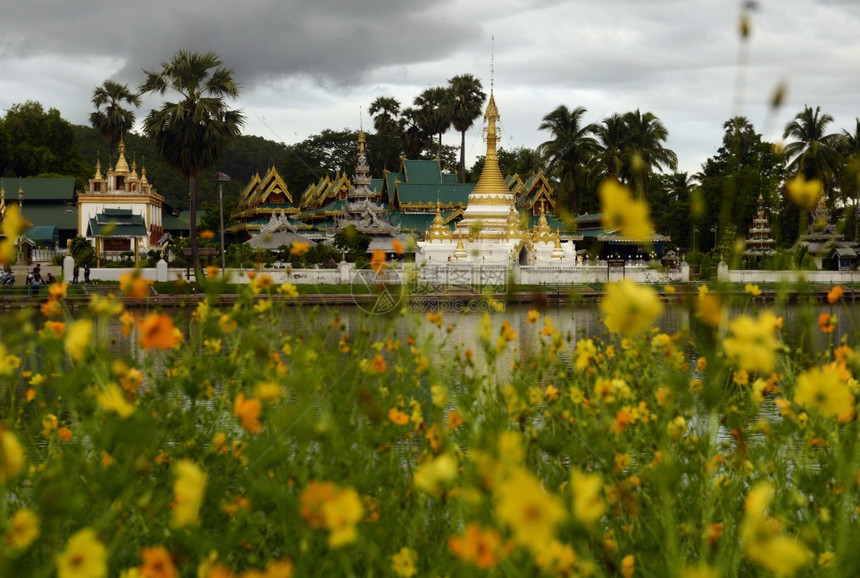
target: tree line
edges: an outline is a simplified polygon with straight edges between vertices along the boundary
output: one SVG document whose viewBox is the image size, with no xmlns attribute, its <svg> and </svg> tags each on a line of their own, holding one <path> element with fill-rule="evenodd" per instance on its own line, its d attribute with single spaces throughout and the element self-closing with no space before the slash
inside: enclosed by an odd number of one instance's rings
<svg viewBox="0 0 860 578">
<path fill-rule="evenodd" d="M 744 116 L 726 120 L 722 145 L 697 174 L 677 173 L 677 155 L 665 146 L 669 131 L 655 114 L 638 110 L 613 114 L 595 123 L 585 124 L 586 108 L 561 105 L 544 116 L 538 130 L 547 133 L 547 140 L 534 149 L 523 147 L 497 151 L 503 174 L 525 178 L 541 170 L 553 182 L 562 212 L 570 216 L 599 211 L 597 188 L 604 178 L 616 178 L 651 203 L 658 232 L 672 236 L 672 245 L 705 250 L 730 246 L 752 219 L 761 195 L 769 210 L 777 241 L 789 247 L 799 235 L 797 208 L 786 201 L 782 186 L 787 177 L 799 174 L 822 181 L 832 213 L 850 237 L 857 239 L 860 160 L 860 119 L 852 131 L 830 132 L 833 117 L 807 105 L 785 127 L 784 136 L 789 142 L 782 148 L 765 141 Z M 200 54 L 180 51 L 159 70 L 151 71 L 137 90 L 110 80 L 93 90 L 91 126 L 72 126 L 53 108 L 46 112 L 38 101 L 12 105 L 0 120 L 0 177 L 73 176 L 82 190 L 93 173 L 96 159 L 112 164 L 120 136 L 125 139 L 128 160 L 147 169 L 148 179 L 173 207 L 190 210 L 198 198 L 204 210 L 217 209 L 217 185 L 209 179 L 218 170 L 233 177 L 224 187 L 226 213 L 236 202 L 240 191 L 253 175 L 276 165 L 295 200 L 311 184 L 327 174 L 350 172 L 356 163 L 358 131 L 326 129 L 292 146 L 240 133 L 244 116 L 226 104 L 239 96 L 231 73 L 214 53 Z M 445 86 L 426 88 L 406 107 L 392 97 L 380 96 L 369 105 L 375 131 L 366 135 L 371 174 L 381 177 L 385 170 L 399 170 L 401 158 L 438 158 L 444 170 L 457 173 L 459 182 L 476 181 L 484 164 L 481 157 L 468 170 L 465 164 L 465 134 L 483 114 L 487 96 L 479 80 L 469 73 L 451 77 Z M 179 97 L 150 112 L 144 120 L 142 134 L 131 132 L 136 120 L 134 110 L 145 92 Z M 443 146 L 441 136 L 452 129 L 460 133 L 460 147 Z"/>
</svg>

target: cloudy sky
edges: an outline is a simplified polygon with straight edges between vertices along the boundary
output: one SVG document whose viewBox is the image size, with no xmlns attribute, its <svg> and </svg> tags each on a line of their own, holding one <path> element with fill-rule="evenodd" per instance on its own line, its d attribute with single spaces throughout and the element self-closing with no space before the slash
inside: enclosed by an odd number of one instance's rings
<svg viewBox="0 0 860 578">
<path fill-rule="evenodd" d="M 744 49 L 737 33 L 742 3 L 725 0 L 525 0 L 244 0 L 149 0 L 144 3 L 121 0 L 36 0 L 4 6 L 0 55 L 0 110 L 31 99 L 56 109 L 73 124 L 87 124 L 93 88 L 109 78 L 137 87 L 144 79 L 143 69 L 155 70 L 177 50 L 216 51 L 235 72 L 243 93 L 237 104 L 247 115 L 245 132 L 292 145 L 325 129 L 373 128 L 366 108 L 378 96 L 395 96 L 405 108 L 423 88 L 444 85 L 451 76 L 471 72 L 489 89 L 493 52 L 495 97 L 501 113 L 502 147 L 536 147 L 550 135 L 537 129 L 543 117 L 560 105 L 587 108 L 586 122 L 597 122 L 611 114 L 638 109 L 655 113 L 669 130 L 668 146 L 678 154 L 680 169 L 696 173 L 721 144 L 723 122 L 735 114 L 745 115 L 768 140 L 779 141 L 785 125 L 808 103 L 835 117 L 830 131 L 852 130 L 860 113 L 860 0 L 758 0 L 750 13 L 752 29 Z M 467 136 L 467 154 L 474 158 L 485 151 L 479 124 Z M 788 87 L 785 102 L 777 111 L 769 111 L 768 100 L 782 82 Z M 139 119 L 160 102 L 150 98 L 137 113 Z M 459 135 L 449 132 L 445 144 L 459 145 Z"/>
</svg>

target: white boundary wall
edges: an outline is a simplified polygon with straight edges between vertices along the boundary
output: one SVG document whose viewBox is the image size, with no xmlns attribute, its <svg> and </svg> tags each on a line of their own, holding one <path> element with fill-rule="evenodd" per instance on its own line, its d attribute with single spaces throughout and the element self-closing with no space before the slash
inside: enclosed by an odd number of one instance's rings
<svg viewBox="0 0 860 578">
<path fill-rule="evenodd" d="M 659 269 L 640 264 L 610 266 L 603 262 L 591 265 L 567 266 L 527 266 L 513 265 L 509 268 L 503 265 L 472 266 L 464 264 L 417 267 L 413 264 L 389 264 L 384 274 L 385 281 L 391 284 L 414 283 L 442 286 L 463 285 L 504 285 L 510 280 L 517 284 L 534 285 L 568 285 L 580 283 L 601 283 L 626 279 L 647 284 L 684 283 L 689 281 L 689 266 L 684 262 L 676 269 Z M 278 268 L 262 269 L 257 272 L 270 275 L 276 284 L 291 283 L 298 285 L 308 285 L 351 284 L 376 275 L 368 268 L 357 270 L 352 263 L 341 262 L 336 269 L 302 269 Z M 162 259 L 155 268 L 139 269 L 143 278 L 161 282 L 186 279 L 189 271 L 185 268 L 169 268 Z M 118 281 L 121 275 L 135 269 L 131 268 L 92 268 L 90 275 L 90 280 Z M 231 283 L 244 284 L 251 282 L 248 273 L 256 269 L 228 269 L 226 272 Z M 63 267 L 64 279 L 72 280 L 72 257 L 67 257 Z M 78 278 L 83 281 L 82 269 Z"/>
</svg>

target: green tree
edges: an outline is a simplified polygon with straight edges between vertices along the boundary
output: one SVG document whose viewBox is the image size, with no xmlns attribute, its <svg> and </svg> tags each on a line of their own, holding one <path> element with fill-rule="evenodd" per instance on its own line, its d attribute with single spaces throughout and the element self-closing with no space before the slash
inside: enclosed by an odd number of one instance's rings
<svg viewBox="0 0 860 578">
<path fill-rule="evenodd" d="M 668 169 L 674 171 L 677 167 L 677 154 L 663 146 L 668 137 L 668 131 L 659 119 L 651 112 L 642 113 L 638 110 L 626 113 L 623 117 L 626 129 L 623 178 L 640 197 L 644 197 L 651 176 L 656 169 L 663 170 Z"/>
<path fill-rule="evenodd" d="M 213 52 L 199 53 L 180 50 L 168 61 L 162 63 L 161 71 L 145 71 L 147 77 L 139 92 L 164 95 L 169 91 L 177 93 L 181 99 L 175 102 L 165 102 L 161 109 L 150 111 L 144 123 L 144 132 L 152 140 L 163 159 L 189 180 L 190 242 L 192 263 L 198 279 L 201 275 L 196 229 L 197 209 L 196 188 L 198 174 L 221 158 L 228 146 L 236 140 L 244 123 L 244 116 L 240 111 L 229 109 L 226 100 L 239 98 L 239 90 L 233 78 L 232 69 L 222 67 L 222 60 Z"/>
<path fill-rule="evenodd" d="M 451 127 L 452 119 L 451 95 L 448 89 L 441 87 L 426 88 L 414 100 L 414 104 L 418 111 L 416 118 L 417 123 L 425 133 L 438 136 L 437 158 L 441 158 L 442 142 L 442 136 Z"/>
<path fill-rule="evenodd" d="M 133 128 L 135 120 L 134 112 L 124 107 L 127 105 L 140 106 L 140 96 L 132 92 L 127 85 L 111 80 L 105 80 L 102 86 L 96 87 L 93 92 L 92 103 L 96 109 L 90 116 L 90 122 L 92 126 L 107 138 L 111 145 L 110 163 L 113 167 L 113 160 L 114 146 L 122 139 L 123 135 Z"/>
<path fill-rule="evenodd" d="M 404 122 L 404 152 L 407 158 L 412 159 L 418 159 L 428 143 L 426 142 L 432 137 L 423 128 L 419 121 L 421 114 L 418 108 L 410 107 L 403 110 L 402 114 L 402 118 Z"/>
<path fill-rule="evenodd" d="M 59 111 L 54 108 L 45 111 L 41 104 L 35 101 L 28 101 L 24 103 L 12 105 L 7 111 L 2 124 L 5 135 L 5 157 L 0 157 L 0 176 L 11 177 L 27 177 L 50 173 L 75 177 L 81 189 L 93 172 L 83 160 L 76 147 L 74 129 L 70 123 L 62 118 Z"/>
<path fill-rule="evenodd" d="M 396 170 L 399 166 L 399 157 L 403 149 L 404 133 L 404 122 L 400 115 L 400 103 L 394 97 L 377 97 L 370 105 L 369 111 L 373 118 L 376 134 L 374 139 L 368 141 L 368 161 L 372 168 L 377 165 L 380 175 L 383 170 Z"/>
<path fill-rule="evenodd" d="M 585 168 L 597 150 L 597 142 L 593 136 L 595 125 L 583 123 L 583 118 L 587 110 L 580 106 L 570 111 L 565 105 L 561 105 L 544 117 L 538 129 L 549 131 L 552 137 L 538 146 L 538 152 L 548 159 L 550 173 L 557 179 L 559 196 L 567 199 L 571 214 L 576 215 L 582 210 L 592 211 L 597 209 L 597 200 L 595 196 L 586 197 L 586 173 Z"/>
<path fill-rule="evenodd" d="M 626 122 L 623 117 L 616 113 L 606 118 L 594 127 L 594 134 L 598 144 L 597 151 L 594 157 L 594 168 L 599 181 L 608 176 L 619 180 L 624 166 L 624 157 L 627 146 L 628 135 Z"/>
<path fill-rule="evenodd" d="M 843 129 L 838 148 L 841 155 L 846 161 L 842 180 L 840 184 L 840 189 L 846 199 L 850 196 L 853 200 L 854 240 L 858 240 L 858 227 L 860 227 L 860 118 L 855 118 L 855 125 L 853 133 Z"/>
<path fill-rule="evenodd" d="M 334 239 L 334 245 L 344 253 L 347 261 L 355 262 L 365 260 L 366 256 L 371 240 L 370 236 L 361 232 L 353 225 L 347 225 L 342 231 L 335 234 Z"/>
<path fill-rule="evenodd" d="M 839 178 L 844 161 L 838 149 L 842 135 L 837 133 L 825 134 L 826 128 L 834 120 L 831 115 L 821 113 L 819 106 L 813 110 L 810 106 L 805 106 L 803 111 L 797 114 L 793 120 L 786 125 L 783 137 L 797 139 L 785 145 L 784 151 L 787 162 L 787 167 L 792 174 L 803 174 L 806 179 L 818 179 L 822 181 L 828 201 L 832 205 L 835 200 L 832 194 Z"/>
<path fill-rule="evenodd" d="M 449 79 L 450 102 L 452 123 L 454 129 L 461 133 L 460 154 L 458 168 L 458 183 L 466 182 L 465 173 L 465 134 L 482 114 L 483 106 L 486 96 L 482 89 L 482 85 L 479 79 L 470 74 L 462 74 Z"/>
</svg>

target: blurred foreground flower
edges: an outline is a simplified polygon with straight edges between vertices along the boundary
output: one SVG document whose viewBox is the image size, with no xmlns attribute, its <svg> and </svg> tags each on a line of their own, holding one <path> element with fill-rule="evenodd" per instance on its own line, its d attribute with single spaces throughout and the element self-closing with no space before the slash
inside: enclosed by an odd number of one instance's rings
<svg viewBox="0 0 860 578">
<path fill-rule="evenodd" d="M 599 303 L 599 309 L 604 318 L 604 322 L 609 331 L 629 337 L 636 335 L 646 330 L 653 324 L 663 311 L 663 304 L 656 292 L 653 288 L 635 283 L 629 280 L 606 284 L 606 293 Z"/>
<path fill-rule="evenodd" d="M 729 331 L 731 336 L 723 341 L 723 346 L 728 357 L 741 369 L 751 372 L 759 371 L 766 373 L 773 371 L 776 361 L 776 354 L 781 345 L 776 334 L 779 323 L 778 319 L 771 311 L 764 311 L 755 319 L 745 315 L 739 317 L 729 322 Z"/>
<path fill-rule="evenodd" d="M 89 528 L 84 528 L 73 535 L 68 541 L 66 548 L 57 558 L 58 578 L 101 578 L 107 574 L 107 567 L 105 555 L 106 551 L 105 546 L 98 540 L 94 531 Z"/>
<path fill-rule="evenodd" d="M 145 349 L 169 349 L 180 343 L 183 337 L 182 333 L 174 326 L 173 320 L 169 315 L 162 313 L 150 313 L 140 322 L 139 329 L 139 338 L 141 346 Z"/>
<path fill-rule="evenodd" d="M 39 536 L 39 518 L 30 508 L 23 508 L 15 512 L 7 529 L 4 539 L 13 549 L 22 549 L 27 547 Z"/>
<path fill-rule="evenodd" d="M 613 179 L 606 179 L 601 184 L 599 190 L 601 205 L 601 223 L 608 232 L 617 231 L 620 236 L 639 241 L 649 241 L 653 233 L 654 227 L 650 220 L 650 210 L 647 203 L 643 200 L 634 199 L 630 190 Z"/>
<path fill-rule="evenodd" d="M 823 192 L 823 184 L 819 179 L 806 180 L 802 173 L 798 175 L 785 183 L 787 193 L 792 202 L 804 209 L 809 210 L 813 209 L 818 203 L 819 199 Z"/>
<path fill-rule="evenodd" d="M 205 473 L 193 462 L 189 460 L 183 460 L 175 465 L 174 502 L 172 517 L 172 524 L 176 529 L 199 523 L 198 514 L 203 501 L 207 477 Z"/>
</svg>

